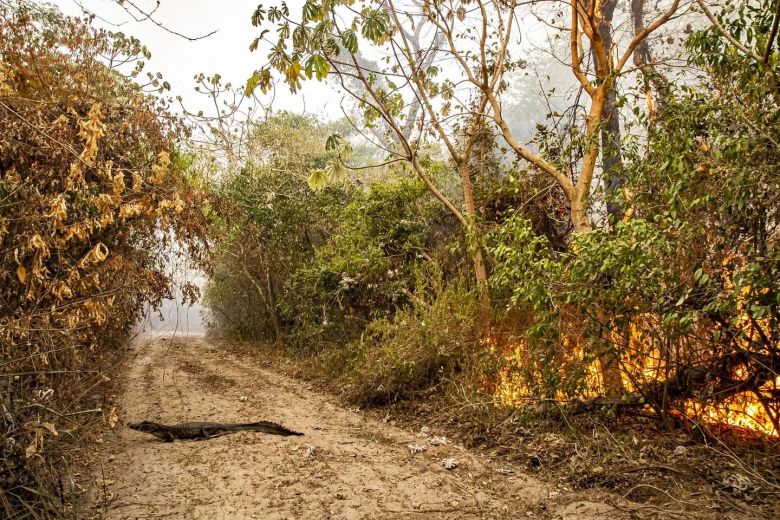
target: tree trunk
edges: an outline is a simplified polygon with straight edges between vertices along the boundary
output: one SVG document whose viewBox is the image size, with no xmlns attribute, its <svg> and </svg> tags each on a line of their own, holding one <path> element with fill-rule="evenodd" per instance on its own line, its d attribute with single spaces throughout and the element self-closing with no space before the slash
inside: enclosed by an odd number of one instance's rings
<svg viewBox="0 0 780 520">
<path fill-rule="evenodd" d="M 280 318 L 279 317 L 276 307 L 276 300 L 271 280 L 269 264 L 261 252 L 261 260 L 263 263 L 263 267 L 265 274 L 265 278 L 267 291 L 268 305 L 268 310 L 271 317 L 275 335 L 275 343 L 281 346 L 284 342 L 284 336 Z"/>
<path fill-rule="evenodd" d="M 273 330 L 274 328 L 274 339 L 276 344 L 281 345 L 283 344 L 283 332 L 279 318 L 277 314 L 273 300 L 273 296 L 269 293 L 267 294 L 263 288 L 251 274 L 243 261 L 241 263 L 244 274 L 255 288 L 264 304 L 271 319 Z M 263 259 L 263 268 L 267 276 L 268 272 L 268 268 L 266 263 Z"/>
<path fill-rule="evenodd" d="M 648 41 L 644 38 L 634 50 L 633 59 L 634 64 L 642 72 L 644 84 L 648 96 L 652 96 L 651 87 L 655 90 L 656 97 L 656 101 L 655 105 L 659 108 L 663 107 L 666 101 L 668 94 L 668 90 L 666 78 L 660 73 L 656 69 L 652 64 L 652 57 L 649 46 Z M 639 34 L 645 29 L 644 14 L 644 8 L 646 0 L 631 0 L 631 13 L 633 22 L 634 34 Z M 652 97 L 650 97 L 648 109 L 652 122 L 653 118 Z"/>
<path fill-rule="evenodd" d="M 602 161 L 602 184 L 608 197 L 613 196 L 624 184 L 622 173 L 621 136 L 619 116 L 619 111 L 615 109 L 616 95 L 616 88 L 614 84 L 607 90 L 604 102 L 603 115 L 606 121 L 606 126 L 602 128 L 601 135 Z M 613 42 L 612 37 L 612 23 L 617 0 L 605 0 L 600 6 L 602 16 L 598 27 L 606 54 L 611 55 Z M 607 215 L 617 221 L 622 217 L 622 206 L 615 201 L 607 200 Z"/>
<path fill-rule="evenodd" d="M 492 307 L 490 297 L 487 277 L 487 273 L 481 248 L 475 239 L 474 242 L 475 251 L 473 255 L 473 259 L 475 272 L 475 276 L 478 287 L 480 299 L 480 319 L 481 327 L 485 330 L 489 330 L 492 319 Z"/>
<path fill-rule="evenodd" d="M 612 88 L 606 97 L 604 110 L 607 115 L 606 127 L 602 131 L 601 135 L 602 157 L 602 184 L 608 197 L 607 204 L 607 214 L 616 222 L 622 218 L 623 209 L 619 201 L 609 199 L 614 197 L 625 182 L 622 172 L 623 167 L 621 149 L 621 134 L 619 118 L 619 111 L 615 109 L 616 91 Z"/>
<path fill-rule="evenodd" d="M 608 82 L 603 92 L 603 97 L 594 96 L 593 102 L 602 101 L 601 119 L 606 121 L 606 125 L 601 128 L 600 142 L 602 157 L 602 183 L 609 197 L 625 183 L 622 174 L 621 136 L 620 129 L 619 114 L 615 107 L 616 95 L 616 84 L 612 78 L 602 77 L 601 81 Z M 600 372 L 606 395 L 610 397 L 620 397 L 625 391 L 620 370 L 619 355 L 613 352 L 603 352 L 599 357 Z M 605 56 L 612 56 L 612 23 L 617 0 L 605 0 L 600 4 L 601 15 L 598 28 L 602 43 Z M 607 205 L 608 215 L 616 219 L 621 218 L 622 209 L 619 204 L 608 200 Z M 609 71 L 613 68 L 610 58 Z M 598 146 L 595 142 L 592 146 Z"/>
<path fill-rule="evenodd" d="M 586 124 L 587 148 L 582 160 L 582 166 L 579 178 L 570 198 L 572 218 L 572 222 L 576 233 L 583 233 L 591 230 L 591 224 L 587 213 L 590 188 L 594 175 L 601 146 L 599 132 L 603 118 L 605 102 L 607 95 L 607 83 L 602 83 L 591 93 L 591 106 L 588 113 Z"/>
<path fill-rule="evenodd" d="M 490 326 L 492 311 L 486 269 L 480 243 L 476 234 L 476 210 L 473 192 L 473 187 L 471 182 L 467 160 L 461 160 L 458 166 L 462 181 L 467 223 L 466 233 L 468 246 L 474 265 L 475 277 L 480 299 L 480 320 L 482 328 L 486 331 Z"/>
<path fill-rule="evenodd" d="M 585 233 L 591 231 L 591 226 L 587 209 L 587 195 L 583 196 L 581 195 L 580 190 L 575 190 L 574 197 L 570 200 L 571 208 L 571 218 L 575 233 Z"/>
</svg>

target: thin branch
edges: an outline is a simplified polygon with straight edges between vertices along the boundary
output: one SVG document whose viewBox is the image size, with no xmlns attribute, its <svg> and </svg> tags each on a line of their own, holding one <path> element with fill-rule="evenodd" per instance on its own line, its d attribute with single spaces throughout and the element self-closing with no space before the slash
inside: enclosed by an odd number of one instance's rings
<svg viewBox="0 0 780 520">
<path fill-rule="evenodd" d="M 378 168 L 386 166 L 400 162 L 405 162 L 408 160 L 405 158 L 397 158 L 378 163 L 361 166 L 351 166 L 345 163 L 340 163 L 346 168 L 355 171 L 370 169 L 374 168 Z"/>
<path fill-rule="evenodd" d="M 191 37 L 171 29 L 160 22 L 154 19 L 152 15 L 156 12 L 160 4 L 159 0 L 157 2 L 156 6 L 152 12 L 147 12 L 140 8 L 131 0 L 125 0 L 122 2 L 118 2 L 123 9 L 138 22 L 146 21 L 147 20 L 151 22 L 155 25 L 169 33 L 187 40 L 190 41 L 196 41 L 207 38 L 218 32 L 218 30 L 214 30 L 204 35 L 195 37 Z M 144 16 L 140 19 L 135 17 L 125 5 L 125 4 L 129 5 Z"/>
<path fill-rule="evenodd" d="M 572 0 L 571 20 L 570 41 L 570 45 L 572 57 L 571 67 L 574 75 L 588 94 L 592 94 L 595 88 L 591 84 L 584 73 L 581 68 L 581 57 L 579 51 L 579 33 L 577 8 L 576 1 Z"/>
<path fill-rule="evenodd" d="M 705 4 L 702 0 L 697 0 L 698 4 L 712 24 L 714 28 L 734 46 L 746 55 L 763 64 L 763 58 L 753 51 L 739 42 L 731 33 L 724 28 Z"/>
</svg>

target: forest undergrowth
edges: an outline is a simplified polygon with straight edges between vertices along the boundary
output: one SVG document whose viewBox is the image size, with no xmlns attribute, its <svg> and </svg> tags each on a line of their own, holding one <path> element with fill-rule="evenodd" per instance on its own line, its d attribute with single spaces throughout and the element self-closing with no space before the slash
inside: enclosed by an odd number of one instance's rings
<svg viewBox="0 0 780 520">
<path fill-rule="evenodd" d="M 219 347 L 253 360 L 260 365 L 312 385 L 339 398 L 346 406 L 358 409 L 376 419 L 416 432 L 426 429 L 484 454 L 496 464 L 513 464 L 556 485 L 561 491 L 609 490 L 639 506 L 631 511 L 640 518 L 775 518 L 778 514 L 778 495 L 780 491 L 780 458 L 777 439 L 765 438 L 741 429 L 711 430 L 706 424 L 692 425 L 685 429 L 665 429 L 649 410 L 623 414 L 607 407 L 582 413 L 553 402 L 547 403 L 532 402 L 520 407 L 504 407 L 492 396 L 478 390 L 480 381 L 473 376 L 484 372 L 484 361 L 470 359 L 465 350 L 455 357 L 461 368 L 457 374 L 449 373 L 434 384 L 414 389 L 419 383 L 403 386 L 395 376 L 395 391 L 403 390 L 403 400 L 383 400 L 391 387 L 382 387 L 382 393 L 369 386 L 393 368 L 378 360 L 366 363 L 358 370 L 344 368 L 336 359 L 343 354 L 343 349 L 336 346 L 316 354 L 301 355 L 299 351 L 281 350 L 273 345 L 222 339 L 216 341 Z"/>
</svg>

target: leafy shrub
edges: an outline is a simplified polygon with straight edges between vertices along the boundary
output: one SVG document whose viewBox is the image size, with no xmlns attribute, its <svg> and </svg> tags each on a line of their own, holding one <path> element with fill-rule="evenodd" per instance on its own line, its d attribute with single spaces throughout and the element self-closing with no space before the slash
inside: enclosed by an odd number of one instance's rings
<svg viewBox="0 0 780 520">
<path fill-rule="evenodd" d="M 63 448 L 81 435 L 95 404 L 88 396 L 105 389 L 114 353 L 148 301 L 154 307 L 171 294 L 172 281 L 165 272 L 170 245 L 178 242 L 180 254 L 205 259 L 203 193 L 184 170 L 186 163 L 176 152 L 175 144 L 185 129 L 168 115 L 166 102 L 145 94 L 133 80 L 149 53 L 137 41 L 91 28 L 88 22 L 66 18 L 44 8 L 4 3 L 0 8 L 0 266 L 0 363 L 4 373 L 0 381 L 0 443 L 3 449 L 0 458 L 0 509 L 8 517 L 48 516 L 67 506 L 53 498 Z M 128 78 L 100 58 L 109 57 L 132 71 Z M 107 422 L 116 421 L 108 408 L 104 410 Z"/>
<path fill-rule="evenodd" d="M 418 286 L 408 306 L 398 309 L 393 316 L 374 320 L 360 338 L 341 348 L 333 348 L 324 355 L 326 368 L 344 381 L 347 399 L 361 406 L 378 405 L 411 398 L 433 391 L 442 391 L 447 382 L 466 380 L 473 374 L 468 374 L 479 342 L 477 326 L 477 305 L 475 296 L 465 288 L 465 283 L 452 281 L 445 286 L 437 269 L 421 267 L 417 274 Z"/>
<path fill-rule="evenodd" d="M 214 197 L 217 201 L 212 234 L 217 245 L 216 268 L 207 287 L 205 303 L 211 309 L 210 330 L 243 339 L 270 339 L 282 343 L 290 324 L 283 323 L 284 288 L 291 276 L 310 259 L 316 248 L 325 242 L 336 225 L 337 217 L 349 200 L 349 194 L 344 189 L 330 188 L 315 192 L 306 183 L 310 169 L 321 167 L 328 156 L 319 137 L 327 131 L 326 126 L 309 117 L 281 112 L 254 126 L 247 146 L 250 159 L 239 171 L 227 173 L 213 188 Z"/>
<path fill-rule="evenodd" d="M 420 263 L 430 261 L 430 253 L 449 236 L 437 232 L 449 224 L 445 213 L 418 182 L 401 181 L 391 184 L 375 185 L 365 194 L 357 193 L 340 214 L 337 226 L 324 244 L 316 248 L 311 259 L 293 275 L 286 287 L 285 318 L 297 328 L 300 345 L 312 340 L 327 341 L 332 339 L 347 340 L 358 335 L 372 320 L 390 316 L 400 307 L 408 302 L 410 290 L 414 288 L 416 268 Z"/>
</svg>

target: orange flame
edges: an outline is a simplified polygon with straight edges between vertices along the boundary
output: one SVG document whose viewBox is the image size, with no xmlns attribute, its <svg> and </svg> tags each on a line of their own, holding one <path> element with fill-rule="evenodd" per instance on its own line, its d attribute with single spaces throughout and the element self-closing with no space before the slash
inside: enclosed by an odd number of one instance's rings
<svg viewBox="0 0 780 520">
<path fill-rule="evenodd" d="M 687 400 L 678 411 L 690 419 L 694 418 L 712 426 L 726 425 L 752 431 L 763 435 L 776 437 L 780 436 L 766 408 L 757 395 L 751 392 L 745 392 L 730 397 L 716 404 L 707 402 L 703 403 L 693 399 Z M 526 339 L 516 340 L 501 349 L 495 336 L 489 336 L 481 342 L 493 352 L 502 355 L 504 365 L 498 375 L 498 381 L 489 386 L 489 392 L 500 406 L 520 407 L 535 399 L 533 390 L 529 387 L 525 376 L 529 374 L 539 377 L 540 371 L 527 366 Z M 658 349 L 647 349 L 648 340 L 637 325 L 640 321 L 652 326 L 654 322 L 645 315 L 631 323 L 629 335 L 629 351 L 646 353 L 642 358 L 630 360 L 628 355 L 621 360 L 621 374 L 626 391 L 637 392 L 643 384 L 653 381 L 663 381 L 665 364 Z M 578 397 L 585 399 L 601 395 L 604 390 L 597 362 L 583 362 L 583 350 L 581 345 L 571 346 L 572 340 L 564 338 L 561 351 L 570 353 L 568 360 L 562 359 L 561 371 L 566 371 L 566 365 L 577 363 L 584 372 L 582 389 Z M 758 392 L 769 399 L 769 394 L 780 389 L 780 375 L 773 381 L 767 382 Z M 748 377 L 743 366 L 735 370 L 734 376 L 740 380 Z M 559 389 L 554 397 L 559 400 L 566 400 L 567 396 Z M 488 390 L 487 384 L 483 390 Z"/>
</svg>

